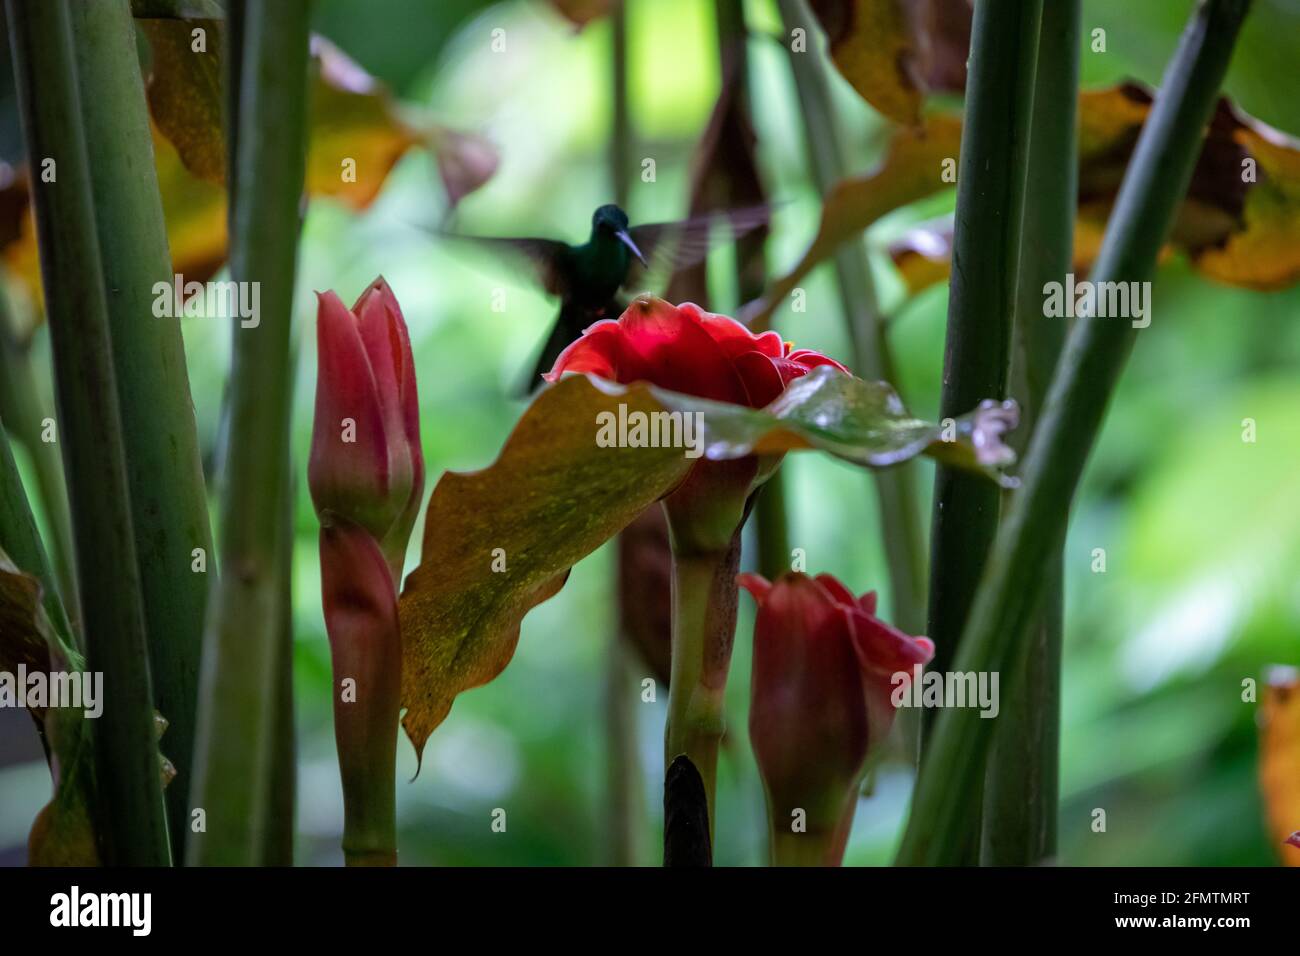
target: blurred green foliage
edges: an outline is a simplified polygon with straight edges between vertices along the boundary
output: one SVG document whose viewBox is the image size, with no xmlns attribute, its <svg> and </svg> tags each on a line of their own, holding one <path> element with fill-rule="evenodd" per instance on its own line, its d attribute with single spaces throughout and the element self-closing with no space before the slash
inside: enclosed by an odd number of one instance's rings
<svg viewBox="0 0 1300 956">
<path fill-rule="evenodd" d="M 1300 663 L 1300 378 L 1300 290 L 1264 295 L 1209 284 L 1174 260 L 1154 285 L 1154 323 L 1141 333 L 1074 512 L 1066 549 L 1067 603 L 1060 861 L 1075 864 L 1269 864 L 1277 858 L 1264 832 L 1256 776 L 1255 704 L 1242 702 L 1242 680 L 1261 679 L 1268 663 Z M 604 659 L 614 622 L 612 552 L 608 546 L 577 567 L 562 594 L 527 616 L 515 660 L 495 683 L 463 695 L 429 743 L 419 779 L 409 744 L 399 749 L 399 843 L 403 863 L 545 865 L 605 863 Z M 316 27 L 406 98 L 452 125 L 483 132 L 502 149 L 497 177 L 462 203 L 452 226 L 465 232 L 584 236 L 593 207 L 608 200 L 609 25 L 600 21 L 578 34 L 541 1 L 321 0 Z M 333 288 L 348 302 L 381 272 L 394 288 L 409 323 L 419 377 L 424 451 L 432 483 L 443 470 L 480 468 L 493 459 L 523 407 L 507 395 L 546 333 L 554 307 L 518 276 L 427 236 L 443 214 L 441 187 L 429 156 L 414 152 L 400 163 L 375 205 L 359 217 L 326 199 L 312 204 L 304 227 L 297 306 L 299 363 L 293 418 L 294 468 L 305 474 L 314 387 L 314 290 Z M 629 211 L 636 222 L 670 218 L 686 211 L 690 156 L 719 88 L 711 1 L 629 0 L 633 156 L 656 159 L 656 182 L 634 178 Z M 296 501 L 295 662 L 299 748 L 299 862 L 338 865 L 342 809 L 330 717 L 330 665 L 319 601 L 315 518 L 302 480 Z M 786 462 L 792 545 L 806 550 L 810 571 L 830 571 L 856 590 L 886 587 L 872 485 L 859 471 L 825 457 L 806 455 Z M 815 229 L 819 208 L 804 165 L 796 102 L 770 3 L 749 3 L 755 119 L 764 174 L 778 207 L 769 256 L 774 273 L 792 266 Z M 899 367 L 899 389 L 915 412 L 932 417 L 938 405 L 946 300 L 942 286 L 908 301 L 882 250 L 906 226 L 952 208 L 949 194 L 886 218 L 869 236 Z M 766 858 L 763 798 L 745 733 L 753 604 L 742 598 L 719 783 L 718 864 L 758 864 Z M 1108 53 L 1084 55 L 1085 82 L 1102 83 L 1129 74 L 1155 83 L 1191 2 L 1139 3 L 1095 0 L 1086 4 L 1085 29 L 1107 28 Z M 907 804 L 911 773 L 893 761 L 880 768 L 860 806 L 846 863 L 883 864 L 891 859 Z M 184 320 L 195 406 L 205 449 L 218 449 L 230 329 L 217 319 Z M 808 281 L 806 314 L 777 313 L 785 337 L 836 356 L 849 354 L 828 269 Z M 658 863 L 665 688 L 654 703 L 638 704 L 646 864 Z M 46 794 L 44 769 L 28 763 L 0 769 L 0 847 L 15 849 Z M 1300 132 L 1300 98 L 1279 96 L 1269 77 L 1295 65 L 1262 57 L 1236 66 L 1230 85 L 1261 118 Z M 868 169 L 883 143 L 883 123 L 832 73 L 855 170 Z M 726 249 L 711 264 L 718 310 L 732 308 Z M 1294 0 L 1278 0 L 1248 28 L 1248 39 L 1283 24 Z M 491 52 L 491 32 L 505 29 L 507 53 Z M 506 833 L 490 829 L 493 809 L 507 810 Z M 1106 810 L 1107 832 L 1092 832 L 1095 808 Z M 1255 421 L 1256 442 L 1242 441 L 1246 418 Z M 505 289 L 505 311 L 491 309 L 497 288 Z M 1095 572 L 1095 548 L 1105 550 L 1105 573 Z M 421 518 L 407 565 L 418 559 Z"/>
</svg>

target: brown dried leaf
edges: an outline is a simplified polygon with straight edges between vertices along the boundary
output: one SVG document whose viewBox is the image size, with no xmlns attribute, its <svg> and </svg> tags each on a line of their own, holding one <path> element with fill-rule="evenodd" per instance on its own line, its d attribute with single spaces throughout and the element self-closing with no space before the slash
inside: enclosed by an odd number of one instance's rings
<svg viewBox="0 0 1300 956">
<path fill-rule="evenodd" d="M 868 174 L 843 180 L 834 186 L 824 199 L 821 222 L 813 242 L 800 261 L 789 274 L 775 283 L 764 298 L 746 312 L 745 317 L 755 329 L 766 327 L 774 310 L 815 267 L 831 255 L 845 241 L 859 234 L 887 213 L 953 185 L 943 181 L 943 162 L 948 159 L 956 161 L 960 147 L 961 124 L 959 116 L 936 114 L 926 117 L 922 127 L 899 129 L 893 136 L 879 165 Z"/>
<path fill-rule="evenodd" d="M 1269 675 L 1260 708 L 1260 751 L 1259 774 L 1271 842 L 1276 844 L 1279 857 L 1287 866 L 1300 866 L 1300 847 L 1286 846 L 1294 832 L 1300 829 L 1300 676 L 1295 669 L 1278 667 Z"/>
<path fill-rule="evenodd" d="M 714 461 L 816 449 L 866 467 L 888 467 L 922 454 L 996 477 L 996 469 L 1015 458 L 1001 442 L 1002 432 L 1016 424 L 1015 406 L 984 407 L 958 419 L 953 437 L 942 426 L 911 417 L 887 383 L 867 382 L 824 365 L 795 380 L 767 408 L 755 409 L 682 395 L 641 383 L 626 387 L 574 374 L 540 391 L 515 428 L 495 464 L 477 473 L 443 475 L 427 509 L 421 564 L 407 577 L 399 606 L 403 651 L 403 725 L 418 752 L 449 711 L 456 695 L 494 679 L 512 659 L 524 614 L 560 590 L 572 565 L 621 530 L 685 477 L 695 462 L 678 447 L 600 447 L 595 440 L 602 414 L 624 421 L 671 411 L 701 417 L 700 450 Z"/>
<path fill-rule="evenodd" d="M 222 44 L 223 24 L 215 20 L 143 19 L 137 21 L 149 41 L 152 58 L 146 89 L 150 112 L 156 125 L 175 147 L 187 169 L 201 179 L 220 185 L 225 179 L 225 151 L 223 127 Z"/>
<path fill-rule="evenodd" d="M 89 810 L 93 796 L 92 758 L 86 719 L 80 709 L 55 707 L 30 711 L 47 745 L 54 782 L 54 797 L 38 814 L 29 836 L 29 864 L 41 866 L 95 866 L 99 861 Z M 42 588 L 37 579 L 17 569 L 6 554 L 0 549 L 0 670 L 14 675 L 21 663 L 30 671 L 49 672 L 83 668 L 79 656 L 62 645 L 49 622 L 42 603 Z"/>
<path fill-rule="evenodd" d="M 571 22 L 580 30 L 592 21 L 608 14 L 612 11 L 615 3 L 622 0 L 551 0 L 551 4 L 557 11 Z"/>
<path fill-rule="evenodd" d="M 1187 194 L 1178 211 L 1163 258 L 1181 250 L 1202 275 L 1227 284 L 1267 291 L 1285 288 L 1300 280 L 1300 143 L 1238 111 L 1222 99 L 1211 124 Z M 1150 93 L 1139 85 L 1125 85 L 1082 93 L 1080 101 L 1080 178 L 1073 261 L 1075 274 L 1086 274 L 1098 254 L 1109 214 L 1152 100 Z M 943 224 L 925 224 L 891 243 L 890 252 L 910 291 L 916 292 L 948 277 L 951 220 Z M 1253 169 L 1254 181 L 1243 179 Z"/>
<path fill-rule="evenodd" d="M 906 125 L 919 125 L 924 97 L 932 90 L 961 90 L 965 84 L 965 65 L 970 44 L 971 10 L 967 0 L 811 0 L 812 9 L 826 32 L 833 61 L 843 76 L 867 102 L 888 118 Z"/>
</svg>

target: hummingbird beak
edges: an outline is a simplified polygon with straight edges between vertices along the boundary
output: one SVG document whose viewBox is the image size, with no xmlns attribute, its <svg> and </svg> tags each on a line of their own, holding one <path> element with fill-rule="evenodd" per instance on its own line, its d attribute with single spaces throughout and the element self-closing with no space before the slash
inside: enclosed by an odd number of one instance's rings
<svg viewBox="0 0 1300 956">
<path fill-rule="evenodd" d="M 648 268 L 648 263 L 634 241 L 626 230 L 620 230 L 615 232 L 615 236 L 628 247 L 644 267 Z"/>
</svg>

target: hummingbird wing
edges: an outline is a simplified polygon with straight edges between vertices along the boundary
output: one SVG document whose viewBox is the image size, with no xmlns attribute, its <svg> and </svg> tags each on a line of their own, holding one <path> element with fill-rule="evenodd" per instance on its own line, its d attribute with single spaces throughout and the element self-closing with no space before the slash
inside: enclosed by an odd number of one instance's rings
<svg viewBox="0 0 1300 956">
<path fill-rule="evenodd" d="M 568 298 L 570 271 L 568 267 L 571 250 L 566 243 L 550 239 L 526 237 L 493 237 L 471 236 L 455 233 L 438 233 L 441 237 L 456 240 L 477 248 L 496 260 L 507 262 L 526 274 L 529 281 L 539 285 L 548 293 L 564 299 Z"/>
<path fill-rule="evenodd" d="M 771 210 L 768 205 L 753 206 L 707 213 L 677 221 L 639 225 L 629 230 L 629 234 L 645 256 L 649 266 L 634 262 L 622 287 L 631 294 L 663 289 L 674 272 L 698 264 L 706 258 L 711 248 L 736 240 L 769 222 Z"/>
</svg>

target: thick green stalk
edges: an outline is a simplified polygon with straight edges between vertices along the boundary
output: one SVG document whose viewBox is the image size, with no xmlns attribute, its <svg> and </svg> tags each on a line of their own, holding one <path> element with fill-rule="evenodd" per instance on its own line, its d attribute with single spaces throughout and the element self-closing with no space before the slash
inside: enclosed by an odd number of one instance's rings
<svg viewBox="0 0 1300 956">
<path fill-rule="evenodd" d="M 891 606 L 894 623 L 909 634 L 919 634 L 924 624 L 925 565 L 914 464 L 873 472 L 878 492 L 878 507 L 890 579 Z M 834 259 L 840 299 L 853 347 L 853 372 L 866 379 L 892 381 L 892 363 L 885 327 L 880 315 L 866 250 L 860 241 L 842 244 Z M 798 53 L 790 50 L 790 62 L 796 86 L 814 183 L 823 195 L 845 175 L 846 164 L 826 79 L 820 59 L 810 52 Z M 778 0 L 787 33 L 796 27 L 811 30 L 815 21 L 801 0 Z"/>
<path fill-rule="evenodd" d="M 792 554 L 788 528 L 787 503 L 783 474 L 779 469 L 764 484 L 757 494 L 754 519 L 758 553 L 757 557 L 758 569 L 763 576 L 771 580 L 792 569 Z"/>
<path fill-rule="evenodd" d="M 95 812 L 102 859 L 111 865 L 167 865 L 170 858 L 155 728 L 144 615 L 133 536 L 124 447 L 112 361 L 112 349 L 86 139 L 82 127 L 70 18 L 66 4 L 8 1 L 7 10 L 30 169 L 45 297 L 51 331 L 64 456 L 73 521 L 83 626 L 90 670 L 102 672 L 106 706 L 93 731 L 98 797 Z M 53 182 L 42 176 L 52 169 Z"/>
<path fill-rule="evenodd" d="M 1043 569 L 1062 544 L 1068 518 L 1068 509 L 1134 339 L 1132 323 L 1125 318 L 1081 316 L 1071 332 L 1025 460 L 1022 482 L 999 534 L 956 661 L 958 671 L 1010 671 L 1019 656 L 1044 587 Z M 1148 282 L 1191 177 L 1249 0 L 1208 0 L 1197 9 L 1183 35 L 1130 161 L 1091 280 L 1095 282 Z M 898 861 L 910 865 L 951 863 L 952 850 L 975 825 L 968 808 L 968 794 L 978 790 L 992 736 L 993 721 L 981 719 L 973 709 L 948 709 L 941 712 L 923 763 Z"/>
<path fill-rule="evenodd" d="M 841 862 L 844 846 L 838 845 L 834 834 L 795 833 L 790 831 L 788 819 L 770 828 L 771 865 L 781 867 L 807 867 L 838 866 Z"/>
<path fill-rule="evenodd" d="M 294 514 L 291 506 L 283 508 L 278 571 L 281 592 L 278 610 L 280 619 L 277 634 L 277 653 L 275 665 L 274 712 L 272 734 L 271 769 L 267 779 L 269 815 L 264 835 L 262 864 L 268 866 L 293 866 L 297 786 L 297 756 L 293 685 L 293 608 L 292 561 L 294 538 Z M 296 486 L 289 450 L 285 448 L 286 501 L 295 501 Z M 291 355 L 291 365 L 295 365 L 295 350 Z"/>
<path fill-rule="evenodd" d="M 47 542 L 57 576 L 57 589 L 66 607 L 75 612 L 77 603 L 72 532 L 66 485 L 58 443 L 43 441 L 44 420 L 55 418 L 37 383 L 30 343 L 18 341 L 6 289 L 0 288 L 0 418 L 31 459 L 38 491 L 52 541 Z M 72 646 L 81 647 L 79 633 Z"/>
<path fill-rule="evenodd" d="M 208 615 L 200 688 L 199 731 L 191 805 L 206 814 L 206 832 L 195 833 L 189 842 L 189 862 L 207 865 L 253 865 L 261 859 L 270 827 L 269 780 L 273 773 L 281 631 L 283 513 L 290 396 L 290 327 L 305 155 L 308 47 L 308 4 L 303 0 L 249 0 L 238 13 L 243 35 L 242 54 L 227 59 L 243 68 L 228 78 L 239 85 L 230 256 L 232 280 L 257 284 L 261 294 L 258 324 L 234 328 L 229 454 L 221 517 L 222 574 Z"/>
<path fill-rule="evenodd" d="M 670 688 L 666 734 L 666 766 L 680 754 L 688 757 L 700 774 L 707 799 L 710 845 L 715 827 L 715 790 L 718 749 L 724 729 L 724 691 L 735 625 L 737 598 L 735 577 L 738 570 L 739 538 L 730 548 L 718 551 L 683 551 L 675 546 L 673 560 L 672 611 L 673 622 Z"/>
<path fill-rule="evenodd" d="M 1034 99 L 1012 368 L 1013 393 L 1021 401 L 1021 424 L 1011 437 L 1018 454 L 1023 454 L 1036 424 L 1065 339 L 1066 323 L 1043 316 L 1043 288 L 1048 282 L 1064 282 L 1072 262 L 1078 172 L 1077 115 L 1081 0 L 1054 0 L 1044 5 Z M 1062 555 L 1058 549 L 1044 568 L 1044 597 L 1032 624 L 1025 663 L 1013 670 L 1015 692 L 1004 700 L 985 777 L 982 862 L 989 865 L 1026 865 L 1041 862 L 1055 853 L 1059 786 L 1060 674 L 1063 602 Z"/>
<path fill-rule="evenodd" d="M 958 417 L 986 399 L 1006 396 L 1017 285 L 1032 103 L 1042 0 L 985 0 L 976 5 L 973 22 L 963 135 L 959 166 L 948 318 L 940 412 L 944 420 Z M 931 554 L 927 634 L 936 644 L 931 669 L 941 673 L 949 670 L 998 524 L 1000 488 L 983 476 L 941 465 L 936 468 L 931 526 Z M 955 862 L 978 863 L 980 838 L 978 828 L 969 833 Z M 965 795 L 974 806 L 982 801 L 979 787 Z M 934 715 L 928 712 L 922 721 L 928 729 Z"/>
<path fill-rule="evenodd" d="M 971 410 L 983 399 L 1006 397 L 1017 290 L 1031 113 L 1042 1 L 984 0 L 975 6 L 958 181 L 943 382 L 940 411 L 943 418 L 954 418 Z M 982 476 L 940 465 L 936 470 L 932 527 L 928 634 L 936 645 L 932 670 L 949 671 L 999 519 L 999 487 Z"/>
<path fill-rule="evenodd" d="M 206 569 L 212 546 L 203 473 L 179 319 L 155 315 L 156 284 L 171 293 L 172 269 L 156 173 L 144 87 L 136 59 L 136 40 L 128 0 L 104 0 L 70 5 L 87 147 L 94 158 L 91 174 L 108 305 L 136 545 L 144 603 L 156 708 L 169 721 L 162 748 L 178 772 L 166 794 L 173 849 L 180 860 L 188 831 L 187 794 L 192 772 L 198 674 L 209 579 Z"/>
<path fill-rule="evenodd" d="M 780 461 L 750 457 L 733 461 L 701 462 L 663 503 L 672 554 L 671 612 L 672 616 L 671 667 L 665 749 L 665 864 L 674 866 L 688 859 L 711 861 L 712 835 L 715 828 L 715 788 L 718 748 L 724 729 L 724 696 L 734 641 L 738 599 L 737 575 L 741 546 L 741 534 L 755 487 Z"/>
</svg>

